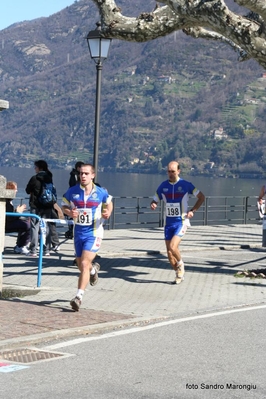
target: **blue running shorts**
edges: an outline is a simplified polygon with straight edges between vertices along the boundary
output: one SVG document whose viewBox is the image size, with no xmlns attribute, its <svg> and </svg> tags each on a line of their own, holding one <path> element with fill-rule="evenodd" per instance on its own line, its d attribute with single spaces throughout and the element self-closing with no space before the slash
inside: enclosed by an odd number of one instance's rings
<svg viewBox="0 0 266 399">
<path fill-rule="evenodd" d="M 99 251 L 101 245 L 102 239 L 102 238 L 92 236 L 86 237 L 83 236 L 82 238 L 78 237 L 75 234 L 74 238 L 74 242 L 76 257 L 81 257 L 82 253 L 83 249 L 84 250 L 96 253 Z"/>
<path fill-rule="evenodd" d="M 165 226 L 164 231 L 165 236 L 165 240 L 171 240 L 174 236 L 183 237 L 186 232 L 187 228 L 187 225 L 180 223 L 177 224 Z"/>
</svg>

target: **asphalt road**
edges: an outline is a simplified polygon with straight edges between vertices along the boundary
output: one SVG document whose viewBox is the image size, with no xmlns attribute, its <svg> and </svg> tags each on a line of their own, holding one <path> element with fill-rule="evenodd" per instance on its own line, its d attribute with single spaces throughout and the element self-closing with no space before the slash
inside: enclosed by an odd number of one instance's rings
<svg viewBox="0 0 266 399">
<path fill-rule="evenodd" d="M 266 343 L 265 330 L 266 305 L 227 309 L 219 312 L 205 313 L 188 317 L 175 318 L 156 324 L 114 331 L 108 333 L 83 337 L 46 344 L 39 344 L 38 350 L 68 354 L 52 360 L 36 362 L 16 371 L 0 372 L 0 387 L 1 398 L 10 397 L 18 399 L 71 398 L 85 399 L 89 398 L 102 399 L 144 399 L 231 398 L 266 398 L 265 366 L 266 362 L 264 347 Z"/>
</svg>

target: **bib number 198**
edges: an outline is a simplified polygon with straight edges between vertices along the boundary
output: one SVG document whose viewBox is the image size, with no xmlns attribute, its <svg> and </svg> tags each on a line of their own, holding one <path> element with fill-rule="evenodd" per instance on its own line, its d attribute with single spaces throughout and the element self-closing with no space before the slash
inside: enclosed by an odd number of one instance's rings
<svg viewBox="0 0 266 399">
<path fill-rule="evenodd" d="M 180 216 L 180 204 L 174 204 L 170 203 L 172 204 L 167 204 L 166 212 L 166 216 L 169 217 L 175 217 Z"/>
</svg>

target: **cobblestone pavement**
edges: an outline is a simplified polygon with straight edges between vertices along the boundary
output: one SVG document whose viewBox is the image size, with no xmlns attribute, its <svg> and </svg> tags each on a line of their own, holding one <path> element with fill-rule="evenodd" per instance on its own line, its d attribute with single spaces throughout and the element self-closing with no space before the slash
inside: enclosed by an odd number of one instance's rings
<svg viewBox="0 0 266 399">
<path fill-rule="evenodd" d="M 78 275 L 77 267 L 73 266 L 73 240 L 64 240 L 64 234 L 60 231 L 61 243 L 61 251 L 43 259 L 41 282 L 41 287 L 37 287 L 38 259 L 14 254 L 15 237 L 6 236 L 4 259 L 3 294 L 7 295 L 13 292 L 18 296 L 0 300 L 0 349 L 17 346 L 24 342 L 33 342 L 80 334 L 90 334 L 103 329 L 124 327 L 141 323 L 149 323 L 168 318 L 181 317 L 196 313 L 233 307 L 264 303 L 266 298 L 265 291 L 266 280 L 238 278 L 234 275 L 239 271 L 265 267 L 265 253 L 262 247 L 262 226 L 258 224 L 253 225 L 207 226 L 191 227 L 182 242 L 181 249 L 186 267 L 185 281 L 179 286 L 173 285 L 174 275 L 167 261 L 163 237 L 163 232 L 161 228 L 146 229 L 106 230 L 99 261 L 101 267 L 98 284 L 94 287 L 88 286 L 79 312 L 72 312 L 68 301 L 75 295 Z"/>
</svg>

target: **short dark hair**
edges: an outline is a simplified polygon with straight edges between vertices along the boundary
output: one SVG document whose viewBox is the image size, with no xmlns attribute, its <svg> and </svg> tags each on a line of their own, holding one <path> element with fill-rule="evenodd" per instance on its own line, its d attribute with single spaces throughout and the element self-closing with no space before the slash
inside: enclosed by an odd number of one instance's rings
<svg viewBox="0 0 266 399">
<path fill-rule="evenodd" d="M 77 162 L 76 162 L 75 167 L 76 171 L 78 167 L 79 169 L 83 164 L 84 166 L 84 162 L 80 161 L 79 161 Z"/>
<path fill-rule="evenodd" d="M 93 174 L 94 172 L 95 174 L 95 168 L 92 164 L 86 163 L 84 163 L 80 166 L 89 167 L 90 167 Z"/>
<path fill-rule="evenodd" d="M 39 168 L 39 169 L 44 171 L 48 171 L 48 165 L 46 161 L 44 160 L 37 160 L 39 161 L 35 161 L 34 165 Z"/>
<path fill-rule="evenodd" d="M 52 177 L 52 172 L 48 169 L 48 165 L 46 161 L 44 160 L 39 160 L 34 162 L 34 165 L 40 169 L 38 170 L 44 171 L 49 175 Z"/>
</svg>

